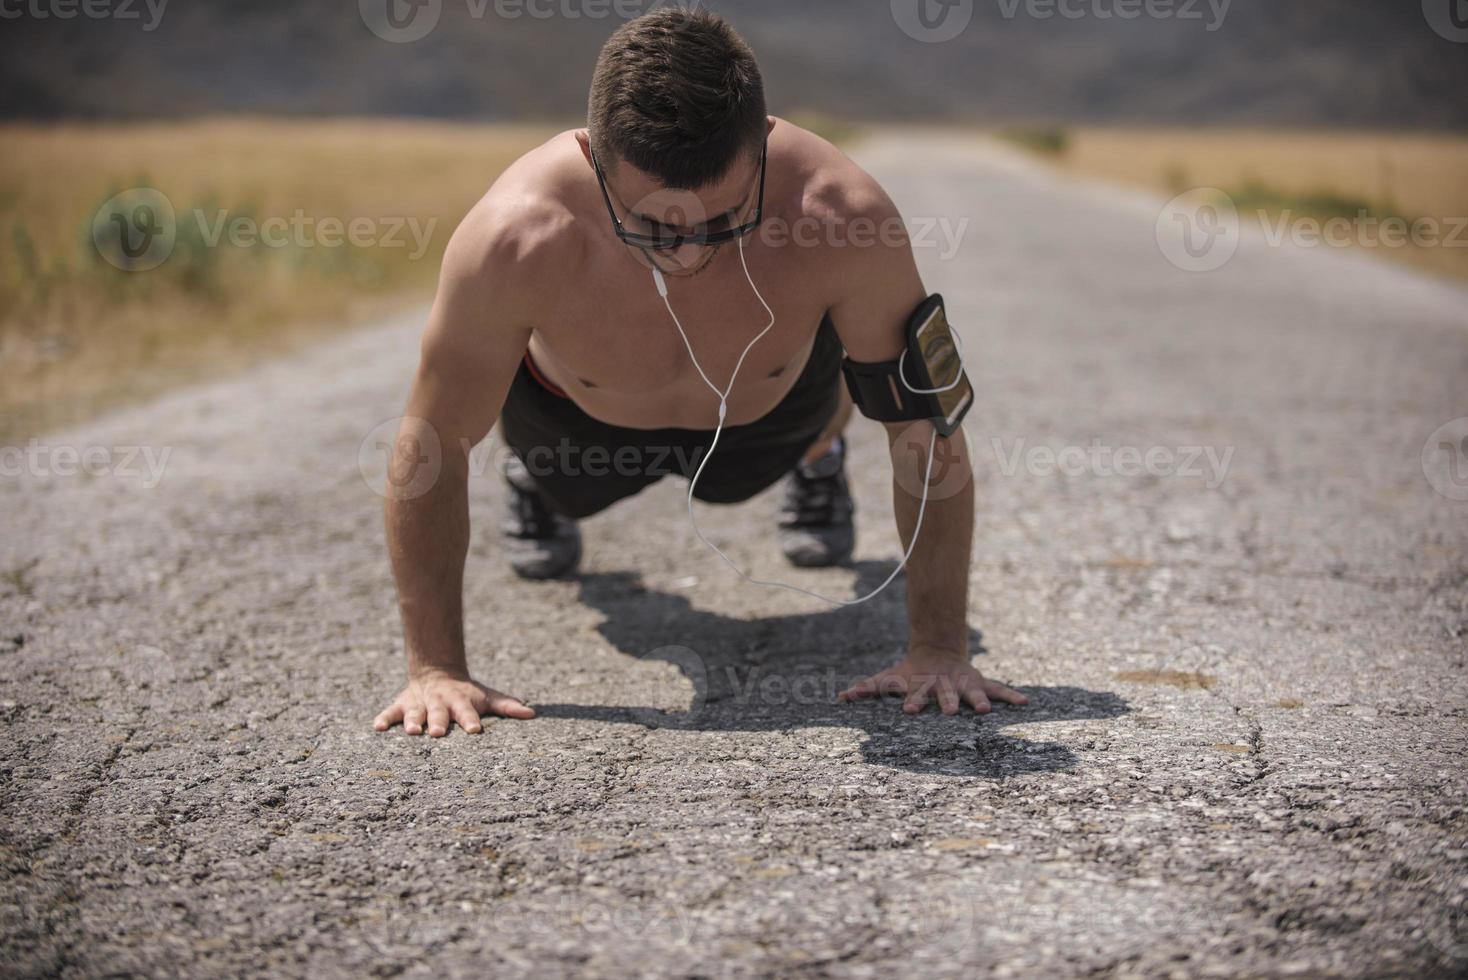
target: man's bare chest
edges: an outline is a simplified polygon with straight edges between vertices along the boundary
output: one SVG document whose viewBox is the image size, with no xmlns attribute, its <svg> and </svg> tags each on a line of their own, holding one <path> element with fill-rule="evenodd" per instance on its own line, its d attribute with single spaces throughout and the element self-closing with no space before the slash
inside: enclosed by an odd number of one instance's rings
<svg viewBox="0 0 1468 980">
<path fill-rule="evenodd" d="M 530 350 L 541 372 L 589 411 L 610 421 L 647 427 L 703 424 L 718 402 L 694 365 L 694 356 L 711 383 L 724 390 L 744 354 L 730 402 L 731 417 L 757 417 L 770 409 L 791 386 L 803 367 L 828 305 L 815 289 L 802 289 L 794 277 L 768 273 L 763 283 L 752 267 L 758 289 L 774 315 L 774 326 L 744 355 L 746 348 L 770 321 L 770 315 L 741 273 L 735 283 L 697 276 L 684 280 L 669 277 L 669 299 L 683 329 L 682 335 L 656 289 L 649 271 L 636 267 L 615 277 L 603 275 L 587 277 L 586 286 L 559 295 L 546 322 L 536 324 Z"/>
</svg>

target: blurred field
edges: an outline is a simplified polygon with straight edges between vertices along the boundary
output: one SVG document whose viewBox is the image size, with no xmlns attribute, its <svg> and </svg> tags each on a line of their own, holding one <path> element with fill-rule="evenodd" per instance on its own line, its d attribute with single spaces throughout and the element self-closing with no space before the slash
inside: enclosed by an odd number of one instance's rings
<svg viewBox="0 0 1468 980">
<path fill-rule="evenodd" d="M 554 127 L 483 126 L 400 121 L 299 121 L 232 119 L 177 124 L 0 126 L 5 152 L 0 159 L 0 438 L 12 439 L 84 417 L 122 401 L 239 364 L 419 298 L 434 284 L 442 251 L 459 220 L 509 162 L 556 131 Z M 124 271 L 105 261 L 93 237 L 93 218 L 113 194 L 139 187 L 153 187 L 167 197 L 177 215 L 178 241 L 165 262 L 150 271 Z M 306 219 L 307 234 L 286 233 L 286 244 L 232 244 L 227 234 L 210 244 L 222 213 L 230 219 Z M 373 219 L 374 241 L 328 245 L 313 223 L 325 219 Z M 411 218 L 425 237 L 421 254 L 407 223 Z"/>
<path fill-rule="evenodd" d="M 1222 189 L 1233 198 L 1241 214 L 1256 215 L 1261 208 L 1274 218 L 1287 209 L 1295 214 L 1321 220 L 1337 217 L 1357 218 L 1361 210 L 1378 219 L 1392 217 L 1468 221 L 1468 136 L 1358 131 L 1277 131 L 1242 129 L 1193 130 L 1162 128 L 1041 128 L 1006 131 L 1005 137 L 1053 159 L 1076 174 L 1139 184 L 1174 193 L 1205 185 Z M 1440 273 L 1468 279 L 1468 232 L 1464 230 L 1456 247 L 1378 246 L 1370 250 Z"/>
<path fill-rule="evenodd" d="M 335 329 L 419 301 L 432 288 L 443 248 L 461 217 L 508 163 L 558 128 L 468 125 L 416 121 L 224 119 L 175 124 L 0 126 L 6 152 L 0 159 L 0 439 L 10 440 L 72 422 L 124 401 L 242 364 Z M 1291 212 L 1320 219 L 1341 216 L 1468 218 L 1468 137 L 1362 132 L 1037 127 L 1008 130 L 1000 134 L 1073 173 L 1176 192 L 1201 185 L 1225 189 L 1244 214 Z M 151 187 L 165 195 L 177 214 L 178 240 L 165 262 L 151 271 L 124 271 L 106 262 L 93 235 L 93 220 L 102 204 L 120 191 Z M 429 235 L 420 253 L 408 227 L 391 243 L 324 247 L 211 244 L 199 229 L 223 214 L 232 219 L 372 219 L 381 233 L 408 220 Z M 1468 279 L 1468 247 L 1408 246 L 1373 250 L 1439 272 Z M 823 119 L 794 120 L 847 143 L 858 130 Z"/>
</svg>

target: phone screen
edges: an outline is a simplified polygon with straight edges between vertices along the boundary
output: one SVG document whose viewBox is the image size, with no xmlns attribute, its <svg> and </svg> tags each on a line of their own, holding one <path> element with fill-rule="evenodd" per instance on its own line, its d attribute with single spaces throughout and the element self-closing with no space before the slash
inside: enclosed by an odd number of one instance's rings
<svg viewBox="0 0 1468 980">
<path fill-rule="evenodd" d="M 916 332 L 917 345 L 930 381 L 929 388 L 948 388 L 962 372 L 962 363 L 953 339 L 951 330 L 942 307 L 938 306 Z M 936 395 L 946 424 L 950 426 L 960 417 L 974 397 L 968 379 Z"/>
</svg>

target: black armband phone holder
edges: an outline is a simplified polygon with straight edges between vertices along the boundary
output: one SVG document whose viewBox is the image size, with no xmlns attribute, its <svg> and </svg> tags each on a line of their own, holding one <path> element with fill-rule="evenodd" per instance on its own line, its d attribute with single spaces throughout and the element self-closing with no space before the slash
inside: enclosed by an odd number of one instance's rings
<svg viewBox="0 0 1468 980">
<path fill-rule="evenodd" d="M 942 297 L 936 293 L 922 302 L 909 318 L 905 331 L 905 352 L 896 360 L 870 364 L 843 358 L 843 373 L 854 404 L 866 417 L 883 422 L 930 420 L 940 435 L 949 436 L 959 428 L 974 399 L 946 314 Z"/>
</svg>

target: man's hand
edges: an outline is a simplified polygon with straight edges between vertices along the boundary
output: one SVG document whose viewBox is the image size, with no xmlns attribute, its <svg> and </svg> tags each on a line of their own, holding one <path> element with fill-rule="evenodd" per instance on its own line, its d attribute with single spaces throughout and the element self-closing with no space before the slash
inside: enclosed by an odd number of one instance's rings
<svg viewBox="0 0 1468 980">
<path fill-rule="evenodd" d="M 906 695 L 902 710 L 909 714 L 918 714 L 935 696 L 943 715 L 958 714 L 962 702 L 968 702 L 980 714 L 991 711 L 991 699 L 1015 705 L 1027 705 L 1028 697 L 1002 684 L 985 679 L 979 671 L 970 665 L 967 655 L 920 646 L 910 648 L 905 659 L 892 667 L 856 683 L 838 695 L 838 702 L 895 694 Z"/>
<path fill-rule="evenodd" d="M 426 721 L 428 735 L 439 738 L 447 734 L 451 719 L 469 734 L 481 732 L 481 716 L 492 715 L 521 719 L 535 718 L 534 710 L 519 700 L 478 683 L 468 676 L 437 671 L 422 671 L 411 677 L 408 685 L 389 707 L 376 717 L 373 727 L 381 733 L 400 721 L 408 735 L 422 735 Z"/>
</svg>

